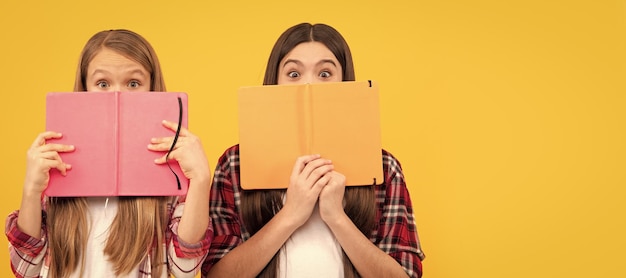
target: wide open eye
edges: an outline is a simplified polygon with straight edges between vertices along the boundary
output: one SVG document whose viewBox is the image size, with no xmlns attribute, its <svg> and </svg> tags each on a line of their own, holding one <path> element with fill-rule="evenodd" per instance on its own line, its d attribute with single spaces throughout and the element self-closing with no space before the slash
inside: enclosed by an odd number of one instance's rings
<svg viewBox="0 0 626 278">
<path fill-rule="evenodd" d="M 128 83 L 128 87 L 133 88 L 137 88 L 141 85 L 139 81 L 135 80 L 133 80 Z"/>
<path fill-rule="evenodd" d="M 328 71 L 323 71 L 319 73 L 319 77 L 324 78 L 329 78 L 333 75 Z"/>
<path fill-rule="evenodd" d="M 290 78 L 296 78 L 300 77 L 300 74 L 299 73 L 295 71 L 292 71 L 287 74 Z"/>
<path fill-rule="evenodd" d="M 103 88 L 108 88 L 109 86 L 108 82 L 103 80 L 101 80 L 96 83 L 96 86 L 99 88 L 105 89 Z"/>
</svg>

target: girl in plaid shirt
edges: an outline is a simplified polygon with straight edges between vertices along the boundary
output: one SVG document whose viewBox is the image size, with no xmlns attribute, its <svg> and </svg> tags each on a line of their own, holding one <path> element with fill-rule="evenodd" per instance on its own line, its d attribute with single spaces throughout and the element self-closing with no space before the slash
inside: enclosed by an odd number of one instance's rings
<svg viewBox="0 0 626 278">
<path fill-rule="evenodd" d="M 47 139 L 60 138 L 61 134 L 54 131 L 47 131 L 39 134 L 28 151 L 26 173 L 20 210 L 9 215 L 6 222 L 5 232 L 10 243 L 11 267 L 16 277 L 170 277 L 170 273 L 178 277 L 194 277 L 207 253 L 213 235 L 208 214 L 210 171 L 200 140 L 183 127 L 174 148 L 169 157 L 177 161 L 190 183 L 187 195 L 182 197 L 44 197 L 43 193 L 48 184 L 49 171 L 59 171 L 64 175 L 71 175 L 71 166 L 63 162 L 59 154 L 74 151 L 74 146 L 46 143 Z M 121 91 L 166 91 L 157 56 L 149 43 L 139 35 L 127 30 L 110 30 L 97 33 L 88 41 L 82 52 L 77 72 L 74 91 L 110 92 Z M 159 152 L 168 152 L 174 137 L 152 138 L 147 149 Z M 164 127 L 176 131 L 177 123 L 164 122 Z M 166 163 L 166 154 L 154 162 L 158 164 Z"/>
<path fill-rule="evenodd" d="M 420 277 L 422 272 L 421 261 L 424 257 L 419 243 L 410 199 L 400 164 L 389 152 L 382 150 L 382 162 L 385 181 L 382 185 L 358 187 L 345 187 L 345 177 L 334 169 L 331 161 L 318 155 L 308 155 L 297 158 L 286 190 L 243 190 L 240 185 L 239 146 L 235 145 L 224 152 L 217 165 L 211 190 L 210 215 L 213 223 L 215 236 L 202 270 L 202 277 Z M 329 25 L 301 23 L 286 30 L 279 38 L 271 52 L 265 75 L 264 85 L 351 81 L 355 80 L 354 68 L 349 48 L 342 36 Z M 282 176 L 288 173 L 275 173 Z"/>
</svg>

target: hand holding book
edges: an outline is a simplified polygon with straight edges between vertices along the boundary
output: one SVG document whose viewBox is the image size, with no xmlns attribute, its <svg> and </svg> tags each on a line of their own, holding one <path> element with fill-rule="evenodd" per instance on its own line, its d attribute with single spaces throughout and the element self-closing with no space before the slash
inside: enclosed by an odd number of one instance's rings
<svg viewBox="0 0 626 278">
<path fill-rule="evenodd" d="M 179 136 L 175 145 L 169 155 L 165 154 L 153 161 L 158 164 L 165 164 L 168 159 L 177 161 L 185 177 L 190 180 L 210 178 L 210 174 L 208 162 L 203 149 L 200 139 L 185 128 L 181 127 Z M 167 152 L 174 141 L 175 136 L 161 137 L 152 138 L 147 148 L 153 151 Z M 179 124 L 164 120 L 163 126 L 173 131 L 177 130 Z"/>
<path fill-rule="evenodd" d="M 66 176 L 67 171 L 71 169 L 71 165 L 63 162 L 59 154 L 65 152 L 70 152 L 74 151 L 74 146 L 62 144 L 46 143 L 47 140 L 61 138 L 63 134 L 52 131 L 46 131 L 39 134 L 30 147 L 27 152 L 27 161 L 26 174 L 23 192 L 24 196 L 35 196 L 39 199 L 47 186 L 50 178 L 50 170 L 54 169 L 58 170 L 61 175 Z"/>
</svg>

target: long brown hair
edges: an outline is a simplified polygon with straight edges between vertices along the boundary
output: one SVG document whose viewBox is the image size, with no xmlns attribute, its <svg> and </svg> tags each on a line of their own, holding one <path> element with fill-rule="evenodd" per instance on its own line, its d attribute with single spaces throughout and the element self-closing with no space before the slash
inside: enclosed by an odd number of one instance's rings
<svg viewBox="0 0 626 278">
<path fill-rule="evenodd" d="M 324 24 L 317 24 L 301 23 L 288 29 L 279 37 L 272 50 L 268 61 L 263 84 L 268 85 L 276 85 L 278 81 L 278 69 L 280 61 L 294 48 L 298 45 L 305 42 L 321 42 L 332 52 L 342 66 L 342 81 L 355 81 L 354 67 L 351 53 L 347 43 L 340 33 L 332 27 Z M 243 190 L 241 204 L 241 216 L 245 227 L 251 236 L 260 230 L 283 206 L 282 199 L 285 190 Z M 369 238 L 376 226 L 375 194 L 373 186 L 346 187 L 344 196 L 345 204 L 345 212 L 365 236 Z M 279 262 L 279 254 L 277 252 L 258 276 L 272 278 L 277 277 Z M 343 252 L 344 277 L 360 277 L 358 273 L 345 253 Z"/>
<path fill-rule="evenodd" d="M 104 250 L 105 258 L 111 262 L 117 275 L 129 274 L 148 254 L 151 249 L 151 258 L 152 273 L 156 278 L 162 274 L 165 258 L 162 243 L 168 223 L 167 204 L 169 197 L 119 197 L 118 212 L 113 221 Z M 88 210 L 86 198 L 78 197 L 50 197 L 48 201 L 46 222 L 48 231 L 50 254 L 50 277 L 69 277 L 77 268 L 83 275 L 84 265 L 84 258 L 89 232 L 89 225 L 87 215 Z M 150 91 L 166 91 L 165 84 L 157 56 L 151 45 L 140 35 L 128 30 L 119 29 L 99 32 L 92 36 L 85 45 L 80 56 L 74 87 L 75 92 L 86 91 L 87 87 L 85 83 L 89 65 L 94 56 L 105 48 L 113 50 L 142 65 L 151 75 Z"/>
</svg>

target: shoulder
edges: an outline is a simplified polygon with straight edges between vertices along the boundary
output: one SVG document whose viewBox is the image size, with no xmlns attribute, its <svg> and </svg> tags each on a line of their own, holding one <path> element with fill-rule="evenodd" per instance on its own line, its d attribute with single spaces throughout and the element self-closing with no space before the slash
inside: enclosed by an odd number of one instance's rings
<svg viewBox="0 0 626 278">
<path fill-rule="evenodd" d="M 239 158 L 239 144 L 236 144 L 226 149 L 222 154 L 218 160 L 218 163 L 217 167 L 220 168 L 226 168 L 230 166 L 235 166 L 232 164 L 238 164 Z"/>
<path fill-rule="evenodd" d="M 408 193 L 408 189 L 406 183 L 404 174 L 400 163 L 398 159 L 393 155 L 389 152 L 383 149 L 382 152 L 382 160 L 385 183 L 378 187 L 381 196 L 383 193 L 387 201 L 395 200 L 395 198 L 407 198 Z"/>
<path fill-rule="evenodd" d="M 402 172 L 402 168 L 400 163 L 398 159 L 390 152 L 384 149 L 382 149 L 382 158 L 383 166 L 385 171 Z"/>
<path fill-rule="evenodd" d="M 238 158 L 239 152 L 239 144 L 236 144 L 226 149 L 221 156 L 220 160 L 224 159 L 228 159 L 230 157 L 237 156 Z"/>
</svg>

